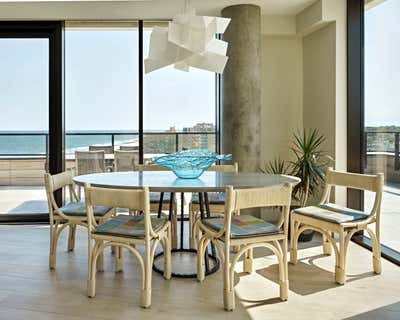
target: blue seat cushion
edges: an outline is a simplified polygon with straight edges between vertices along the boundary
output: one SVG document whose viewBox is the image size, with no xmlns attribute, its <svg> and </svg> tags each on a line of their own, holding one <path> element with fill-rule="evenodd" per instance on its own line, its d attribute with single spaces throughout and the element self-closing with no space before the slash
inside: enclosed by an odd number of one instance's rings
<svg viewBox="0 0 400 320">
<path fill-rule="evenodd" d="M 282 230 L 274 225 L 263 220 L 255 217 L 251 215 L 241 215 L 237 216 L 233 216 L 231 219 L 231 237 L 233 238 L 248 237 L 257 236 L 278 234 L 283 232 Z M 223 227 L 224 223 L 224 217 L 218 217 L 216 218 L 207 218 L 202 220 L 203 224 L 212 229 L 218 232 Z"/>
<path fill-rule="evenodd" d="M 332 203 L 329 203 L 316 206 L 310 206 L 302 208 L 295 209 L 294 212 L 303 215 L 339 224 L 341 223 L 357 221 L 362 220 L 368 217 L 366 213 L 356 210 L 341 206 Z"/>
<path fill-rule="evenodd" d="M 96 227 L 94 234 L 100 234 L 126 237 L 143 238 L 145 234 L 144 216 L 117 215 L 108 220 L 104 223 Z M 164 218 L 151 217 L 151 221 L 152 227 L 155 232 L 159 231 L 167 222 L 168 220 Z"/>
<path fill-rule="evenodd" d="M 225 193 L 221 192 L 209 192 L 210 193 L 207 193 L 209 205 L 210 204 L 224 205 L 225 201 Z M 199 197 L 198 193 L 196 193 L 193 195 L 192 202 L 194 204 L 199 204 Z"/>
<path fill-rule="evenodd" d="M 160 194 L 162 193 L 156 192 L 150 192 L 150 203 L 159 203 L 160 199 Z M 169 192 L 164 192 L 163 199 L 163 203 L 164 203 L 168 202 L 169 203 L 171 195 Z"/>
<path fill-rule="evenodd" d="M 87 215 L 85 202 L 81 201 L 70 202 L 67 204 L 61 207 L 60 209 L 65 215 L 72 216 L 85 216 Z M 109 212 L 113 208 L 109 206 L 94 206 L 93 208 L 93 212 L 95 216 L 103 216 Z"/>
</svg>

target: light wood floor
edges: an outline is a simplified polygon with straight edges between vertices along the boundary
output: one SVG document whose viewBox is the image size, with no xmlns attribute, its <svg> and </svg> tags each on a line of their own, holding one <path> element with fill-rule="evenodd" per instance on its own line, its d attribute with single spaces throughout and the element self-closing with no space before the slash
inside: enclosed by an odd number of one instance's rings
<svg viewBox="0 0 400 320">
<path fill-rule="evenodd" d="M 345 286 L 338 286 L 333 282 L 334 258 L 321 256 L 321 248 L 312 243 L 300 251 L 298 264 L 289 268 L 290 289 L 289 300 L 281 303 L 278 298 L 277 267 L 275 259 L 271 256 L 255 259 L 255 264 L 258 270 L 252 275 L 240 274 L 240 265 L 236 282 L 237 307 L 234 312 L 223 312 L 221 272 L 208 277 L 202 285 L 191 279 L 181 280 L 174 279 L 167 281 L 157 274 L 153 273 L 152 308 L 145 311 L 138 306 L 139 283 L 140 277 L 138 267 L 132 258 L 126 254 L 125 269 L 123 273 L 113 273 L 113 257 L 106 252 L 106 271 L 97 275 L 97 296 L 91 300 L 85 296 L 87 255 L 86 250 L 87 243 L 83 229 L 79 230 L 76 250 L 72 253 L 66 253 L 66 233 L 61 239 L 59 246 L 57 269 L 52 272 L 48 270 L 48 253 L 49 231 L 47 226 L 0 226 L 0 319 L 14 320 L 25 319 L 55 320 L 104 319 L 270 319 L 400 319 L 400 268 L 383 260 L 383 274 L 379 276 L 373 275 L 370 252 L 354 244 L 350 245 L 347 274 L 349 279 Z M 255 252 L 257 258 L 261 252 Z"/>
</svg>

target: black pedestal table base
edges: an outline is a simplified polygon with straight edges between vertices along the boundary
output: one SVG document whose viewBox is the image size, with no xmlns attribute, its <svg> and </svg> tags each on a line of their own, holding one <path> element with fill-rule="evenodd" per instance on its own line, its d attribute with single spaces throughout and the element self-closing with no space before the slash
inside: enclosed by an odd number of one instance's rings
<svg viewBox="0 0 400 320">
<path fill-rule="evenodd" d="M 197 250 L 195 249 L 184 248 L 184 222 L 190 220 L 184 216 L 184 195 L 185 194 L 181 193 L 181 215 L 179 219 L 177 219 L 180 223 L 180 243 L 179 248 L 173 249 L 171 251 L 171 260 L 173 261 L 175 256 L 183 254 L 190 254 L 194 256 L 195 260 L 197 260 Z M 207 247 L 205 254 L 205 276 L 215 273 L 219 269 L 220 265 L 219 259 L 217 258 L 214 244 L 210 242 L 209 246 L 211 247 L 211 255 Z M 203 198 L 203 193 L 199 192 L 199 203 L 201 218 L 204 218 L 205 214 L 204 207 L 204 203 L 205 203 L 207 215 L 209 218 L 210 213 L 207 193 L 204 193 L 204 201 Z M 160 252 L 154 256 L 153 270 L 159 274 L 163 274 L 164 270 L 156 265 L 156 261 L 161 257 L 164 256 L 164 252 Z M 172 277 L 181 278 L 196 278 L 198 273 L 185 273 L 171 272 Z M 174 193 L 171 193 L 169 205 L 169 220 L 172 220 L 173 209 Z M 162 204 L 164 193 L 161 193 L 160 198 L 160 203 L 158 213 L 158 217 L 162 216 L 161 215 Z M 210 267 L 210 259 L 214 263 Z"/>
</svg>

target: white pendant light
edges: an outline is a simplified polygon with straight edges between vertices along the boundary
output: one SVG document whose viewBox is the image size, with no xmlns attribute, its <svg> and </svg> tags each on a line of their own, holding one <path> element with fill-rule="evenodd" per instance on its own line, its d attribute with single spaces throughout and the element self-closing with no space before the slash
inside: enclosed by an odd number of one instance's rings
<svg viewBox="0 0 400 320">
<path fill-rule="evenodd" d="M 224 41 L 216 39 L 214 35 L 224 33 L 230 22 L 229 18 L 202 16 L 197 16 L 194 9 L 190 9 L 186 0 L 185 12 L 174 17 L 172 22 L 169 22 L 168 28 L 155 27 L 151 33 L 150 40 L 149 56 L 145 61 L 145 72 L 148 73 L 161 68 L 174 64 L 174 68 L 184 71 L 189 71 L 191 67 L 202 69 L 222 74 L 228 59 L 226 55 L 228 43 Z"/>
</svg>

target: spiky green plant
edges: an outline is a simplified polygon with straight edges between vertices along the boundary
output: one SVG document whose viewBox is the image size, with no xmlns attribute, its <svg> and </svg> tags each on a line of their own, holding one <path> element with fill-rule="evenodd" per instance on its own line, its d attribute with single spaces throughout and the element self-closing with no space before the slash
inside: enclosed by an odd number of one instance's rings
<svg viewBox="0 0 400 320">
<path fill-rule="evenodd" d="M 266 167 L 260 171 L 271 174 L 284 174 L 296 176 L 300 178 L 301 182 L 294 187 L 293 192 L 293 198 L 298 201 L 301 206 L 306 205 L 309 196 L 313 196 L 318 188 L 324 182 L 324 174 L 325 168 L 329 161 L 332 160 L 321 148 L 326 138 L 316 129 L 310 129 L 293 135 L 294 140 L 293 145 L 290 149 L 294 156 L 294 161 L 287 161 L 283 160 L 279 157 L 267 163 Z"/>
<path fill-rule="evenodd" d="M 326 139 L 317 129 L 310 129 L 308 130 L 303 130 L 302 134 L 294 134 L 294 141 L 293 146 L 291 149 L 295 157 L 295 160 L 290 162 L 293 170 L 293 174 L 301 179 L 301 182 L 294 187 L 293 193 L 295 197 L 300 203 L 301 206 L 306 205 L 309 196 L 313 196 L 318 188 L 324 181 L 326 164 L 329 158 L 321 148 Z"/>
<path fill-rule="evenodd" d="M 272 174 L 284 174 L 289 175 L 293 172 L 292 171 L 290 167 L 290 163 L 287 162 L 279 157 L 278 157 L 271 161 L 267 163 L 265 168 L 261 168 L 261 171 L 265 173 Z"/>
</svg>

